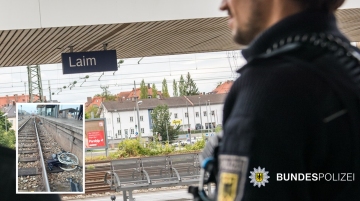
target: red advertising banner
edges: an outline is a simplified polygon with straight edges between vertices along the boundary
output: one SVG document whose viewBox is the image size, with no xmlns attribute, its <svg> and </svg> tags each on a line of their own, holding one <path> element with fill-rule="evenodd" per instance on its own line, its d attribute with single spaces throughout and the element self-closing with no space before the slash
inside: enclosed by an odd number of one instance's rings
<svg viewBox="0 0 360 201">
<path fill-rule="evenodd" d="M 104 131 L 91 131 L 87 133 L 88 139 L 88 147 L 100 147 L 105 146 L 105 138 Z"/>
<path fill-rule="evenodd" d="M 106 120 L 104 119 L 86 119 L 85 124 L 85 146 L 86 150 L 96 149 L 107 148 L 107 139 L 106 132 L 107 134 L 106 127 Z"/>
</svg>

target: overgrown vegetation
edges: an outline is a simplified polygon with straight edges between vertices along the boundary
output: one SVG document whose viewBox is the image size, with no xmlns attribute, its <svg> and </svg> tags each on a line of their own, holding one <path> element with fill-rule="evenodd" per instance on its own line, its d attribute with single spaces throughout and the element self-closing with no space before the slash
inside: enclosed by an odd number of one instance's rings
<svg viewBox="0 0 360 201">
<path fill-rule="evenodd" d="M 167 143 L 164 144 L 160 142 L 152 142 L 146 143 L 142 142 L 138 139 L 127 139 L 119 143 L 117 152 L 113 153 L 110 153 L 108 157 L 102 156 L 87 158 L 86 159 L 87 162 L 92 161 L 111 160 L 115 160 L 123 158 L 138 157 L 157 156 L 173 154 L 188 153 L 192 153 L 201 151 L 204 148 L 206 141 L 204 136 L 202 139 L 198 141 L 191 145 L 186 145 L 183 147 L 177 148 Z"/>
<path fill-rule="evenodd" d="M 9 147 L 7 148 L 15 149 L 15 144 L 16 140 L 15 136 L 15 132 L 14 130 L 10 130 L 7 132 L 4 130 L 0 130 L 0 146 Z"/>
<path fill-rule="evenodd" d="M 3 115 L 5 114 L 2 112 L 0 112 L 0 146 L 2 146 L 10 148 L 15 149 L 15 141 L 16 143 L 15 131 L 11 129 L 10 129 L 12 125 L 8 119 L 6 117 L 6 122 L 4 119 L 5 118 Z"/>
</svg>

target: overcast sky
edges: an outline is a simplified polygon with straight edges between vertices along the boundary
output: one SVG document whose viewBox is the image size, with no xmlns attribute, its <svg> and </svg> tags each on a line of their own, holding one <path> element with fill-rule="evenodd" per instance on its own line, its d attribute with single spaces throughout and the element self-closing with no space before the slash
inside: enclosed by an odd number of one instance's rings
<svg viewBox="0 0 360 201">
<path fill-rule="evenodd" d="M 43 86 L 43 92 L 49 101 L 49 87 L 48 83 L 50 80 L 51 90 L 56 95 L 52 95 L 52 100 L 57 100 L 63 103 L 82 103 L 86 102 L 86 97 L 91 97 L 102 92 L 101 86 L 109 86 L 108 90 L 113 94 L 132 90 L 134 79 L 138 88 L 142 78 L 147 83 L 155 83 L 158 90 L 161 91 L 161 81 L 166 78 L 170 95 L 172 96 L 173 92 L 172 84 L 173 80 L 179 81 L 180 75 L 186 76 L 188 71 L 196 83 L 200 92 L 210 92 L 215 88 L 218 82 L 223 81 L 236 79 L 238 75 L 235 71 L 245 64 L 245 62 L 239 50 L 231 52 L 223 52 L 203 53 L 179 55 L 152 57 L 145 57 L 138 63 L 141 58 L 124 59 L 124 63 L 117 72 L 113 76 L 113 72 L 107 72 L 100 78 L 103 73 L 92 73 L 65 75 L 62 74 L 62 64 L 41 65 L 41 70 Z M 0 80 L 0 96 L 19 94 L 25 94 L 25 89 L 24 83 L 26 82 L 26 91 L 28 94 L 27 77 L 27 70 L 25 66 L 20 67 L 12 67 L 0 68 L 1 79 Z M 78 83 L 70 90 L 68 86 L 75 81 Z M 91 76 L 83 83 L 85 75 Z M 66 89 L 62 88 L 66 85 Z"/>
</svg>

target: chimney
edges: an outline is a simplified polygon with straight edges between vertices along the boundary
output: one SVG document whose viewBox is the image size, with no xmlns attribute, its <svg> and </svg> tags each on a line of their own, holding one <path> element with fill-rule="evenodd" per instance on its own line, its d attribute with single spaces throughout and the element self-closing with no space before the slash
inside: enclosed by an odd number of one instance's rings
<svg viewBox="0 0 360 201">
<path fill-rule="evenodd" d="M 16 94 L 14 94 L 15 101 L 18 102 L 18 95 Z"/>
<path fill-rule="evenodd" d="M 13 106 L 17 105 L 16 104 L 15 100 L 14 102 L 13 100 Z"/>
<path fill-rule="evenodd" d="M 148 85 L 148 89 L 150 89 L 151 88 L 149 82 Z"/>
<path fill-rule="evenodd" d="M 87 102 L 89 105 L 92 101 L 92 97 L 87 97 Z"/>
</svg>

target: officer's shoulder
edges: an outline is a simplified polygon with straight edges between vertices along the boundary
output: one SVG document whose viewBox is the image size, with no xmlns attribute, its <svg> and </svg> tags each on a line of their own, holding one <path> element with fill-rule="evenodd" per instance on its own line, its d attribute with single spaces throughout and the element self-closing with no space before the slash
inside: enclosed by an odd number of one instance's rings
<svg viewBox="0 0 360 201">
<path fill-rule="evenodd" d="M 15 161 L 16 151 L 12 149 L 5 147 L 4 147 L 0 145 L 0 158 L 3 159 L 11 159 Z"/>
</svg>

